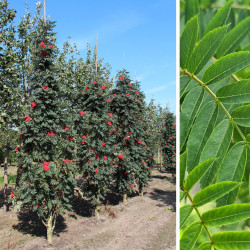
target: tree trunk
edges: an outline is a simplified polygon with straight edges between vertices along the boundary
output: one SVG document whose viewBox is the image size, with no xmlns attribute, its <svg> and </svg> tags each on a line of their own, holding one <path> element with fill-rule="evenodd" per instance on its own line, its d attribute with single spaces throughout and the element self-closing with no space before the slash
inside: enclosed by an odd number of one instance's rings
<svg viewBox="0 0 250 250">
<path fill-rule="evenodd" d="M 139 185 L 139 196 L 143 197 L 143 185 Z"/>
<path fill-rule="evenodd" d="M 162 169 L 162 150 L 160 150 L 160 172 Z"/>
<path fill-rule="evenodd" d="M 99 189 L 98 188 L 96 200 L 95 211 L 95 216 L 98 221 L 100 218 L 100 207 L 101 209 L 100 196 L 101 190 Z"/>
<path fill-rule="evenodd" d="M 7 142 L 5 155 L 4 164 L 4 190 L 3 194 L 4 198 L 4 211 L 7 212 L 8 210 L 7 194 L 8 182 L 8 175 L 7 171 L 8 167 L 8 163 L 10 148 L 10 144 L 11 143 Z"/>
<path fill-rule="evenodd" d="M 97 205 L 96 203 L 95 210 L 95 216 L 98 221 L 100 218 L 100 212 L 99 214 L 100 208 L 100 197 L 99 196 L 100 192 L 98 189 Z"/>
<path fill-rule="evenodd" d="M 47 222 L 47 240 L 49 244 L 52 244 L 53 238 L 53 234 L 55 223 L 55 219 L 53 215 L 54 214 L 50 214 L 50 215 Z"/>
<path fill-rule="evenodd" d="M 158 158 L 157 162 L 158 168 L 159 170 L 159 147 L 158 149 Z"/>
<path fill-rule="evenodd" d="M 127 194 L 123 194 L 123 202 L 126 203 L 127 203 Z"/>
</svg>

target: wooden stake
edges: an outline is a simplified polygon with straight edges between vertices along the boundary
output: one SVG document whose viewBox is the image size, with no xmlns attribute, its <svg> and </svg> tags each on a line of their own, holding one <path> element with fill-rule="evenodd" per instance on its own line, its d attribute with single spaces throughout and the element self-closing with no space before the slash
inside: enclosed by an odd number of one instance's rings
<svg viewBox="0 0 250 250">
<path fill-rule="evenodd" d="M 44 1 L 44 22 L 46 25 L 46 13 L 45 0 Z"/>
<path fill-rule="evenodd" d="M 98 51 L 97 48 L 98 50 L 98 33 L 97 31 L 96 42 L 96 75 L 97 73 L 97 61 L 98 53 L 97 55 Z"/>
<path fill-rule="evenodd" d="M 124 73 L 124 51 L 123 53 L 123 75 Z"/>
</svg>

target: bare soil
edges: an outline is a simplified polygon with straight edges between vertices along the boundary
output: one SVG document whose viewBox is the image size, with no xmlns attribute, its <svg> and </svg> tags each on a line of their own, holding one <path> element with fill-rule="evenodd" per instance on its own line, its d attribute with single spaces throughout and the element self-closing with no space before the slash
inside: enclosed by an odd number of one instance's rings
<svg viewBox="0 0 250 250">
<path fill-rule="evenodd" d="M 85 200 L 74 200 L 74 212 L 68 212 L 62 217 L 58 218 L 53 244 L 49 246 L 46 240 L 46 233 L 45 228 L 37 219 L 35 215 L 24 213 L 17 213 L 12 210 L 6 213 L 0 210 L 0 249 L 23 249 L 27 250 L 54 249 L 81 249 L 122 250 L 174 250 L 176 241 L 176 214 L 175 210 L 176 202 L 176 195 L 175 178 L 169 173 L 160 172 L 156 170 L 152 173 L 153 180 L 145 190 L 144 196 L 141 197 L 136 194 L 128 200 L 127 204 L 123 203 L 121 197 L 114 193 L 110 193 L 106 201 L 106 205 L 102 207 L 100 221 L 91 215 L 92 206 Z"/>
</svg>

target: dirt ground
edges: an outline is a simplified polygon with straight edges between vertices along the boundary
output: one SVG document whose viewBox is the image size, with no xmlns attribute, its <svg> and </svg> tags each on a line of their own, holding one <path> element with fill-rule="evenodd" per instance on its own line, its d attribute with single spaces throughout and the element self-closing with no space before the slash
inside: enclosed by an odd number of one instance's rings
<svg viewBox="0 0 250 250">
<path fill-rule="evenodd" d="M 55 230 L 54 242 L 51 246 L 48 245 L 45 237 L 45 227 L 32 215 L 24 213 L 19 215 L 14 210 L 5 213 L 0 209 L 0 249 L 23 249 L 27 250 L 42 249 L 90 249 L 113 250 L 174 250 L 176 239 L 176 215 L 175 208 L 176 204 L 175 195 L 175 181 L 171 174 L 167 173 L 162 173 L 156 170 L 152 174 L 153 180 L 145 191 L 144 197 L 134 196 L 129 198 L 128 203 L 124 204 L 119 197 L 111 193 L 108 197 L 109 200 L 106 205 L 102 207 L 101 215 L 99 221 L 90 214 L 91 207 L 85 200 L 75 201 L 75 208 L 74 212 L 67 212 L 64 217 L 58 218 L 58 225 Z"/>
</svg>

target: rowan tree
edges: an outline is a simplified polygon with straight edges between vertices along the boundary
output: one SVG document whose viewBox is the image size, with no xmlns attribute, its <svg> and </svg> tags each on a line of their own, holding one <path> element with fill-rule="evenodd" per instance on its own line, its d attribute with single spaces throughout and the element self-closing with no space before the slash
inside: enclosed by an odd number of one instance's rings
<svg viewBox="0 0 250 250">
<path fill-rule="evenodd" d="M 84 181 L 81 187 L 81 191 L 89 197 L 95 207 L 95 214 L 99 219 L 99 212 L 101 203 L 101 199 L 105 196 L 107 189 L 110 185 L 112 179 L 112 175 L 114 171 L 114 163 L 115 133 L 115 123 L 113 114 L 111 113 L 109 104 L 110 100 L 109 91 L 106 85 L 106 81 L 102 78 L 102 72 L 95 73 L 93 70 L 88 76 L 84 89 L 79 93 L 78 102 L 79 104 L 77 108 L 78 112 L 76 119 L 76 127 L 78 135 L 77 141 L 78 147 L 78 159 L 80 167 L 80 171 L 83 175 Z"/>
<path fill-rule="evenodd" d="M 166 115 L 165 128 L 163 132 L 163 136 L 162 145 L 163 151 L 164 167 L 168 170 L 172 171 L 172 173 L 175 173 L 176 169 L 176 137 L 175 118 L 173 114 L 173 113 L 170 112 Z"/>
<path fill-rule="evenodd" d="M 117 132 L 116 141 L 118 158 L 116 162 L 117 166 L 115 176 L 116 187 L 119 193 L 123 194 L 123 200 L 127 202 L 127 194 L 135 192 L 135 185 L 136 181 L 139 181 L 139 191 L 141 193 L 148 180 L 150 173 L 148 157 L 149 157 L 145 137 L 146 139 L 146 134 L 144 117 L 145 107 L 143 94 L 138 89 L 137 84 L 131 81 L 127 71 L 122 71 L 118 73 L 118 79 L 115 90 L 113 90 L 112 105 L 113 112 L 117 118 Z"/>
<path fill-rule="evenodd" d="M 54 22 L 49 21 L 45 22 L 40 18 L 34 34 L 35 45 L 31 52 L 31 58 L 33 70 L 33 75 L 30 85 L 32 96 L 30 99 L 30 111 L 23 119 L 23 123 L 20 128 L 20 145 L 17 150 L 19 153 L 19 160 L 18 165 L 21 170 L 20 179 L 16 191 L 12 195 L 14 203 L 18 205 L 20 209 L 27 208 L 31 211 L 35 211 L 47 228 L 47 238 L 49 243 L 52 243 L 53 231 L 56 223 L 56 219 L 59 214 L 63 214 L 64 209 L 71 209 L 70 199 L 74 194 L 74 189 L 76 184 L 73 175 L 75 167 L 72 161 L 74 158 L 74 140 L 75 136 L 72 131 L 72 128 L 68 125 L 70 121 L 62 117 L 62 109 L 60 105 L 60 84 L 58 81 L 58 71 L 54 63 L 57 51 L 55 44 Z"/>
</svg>

